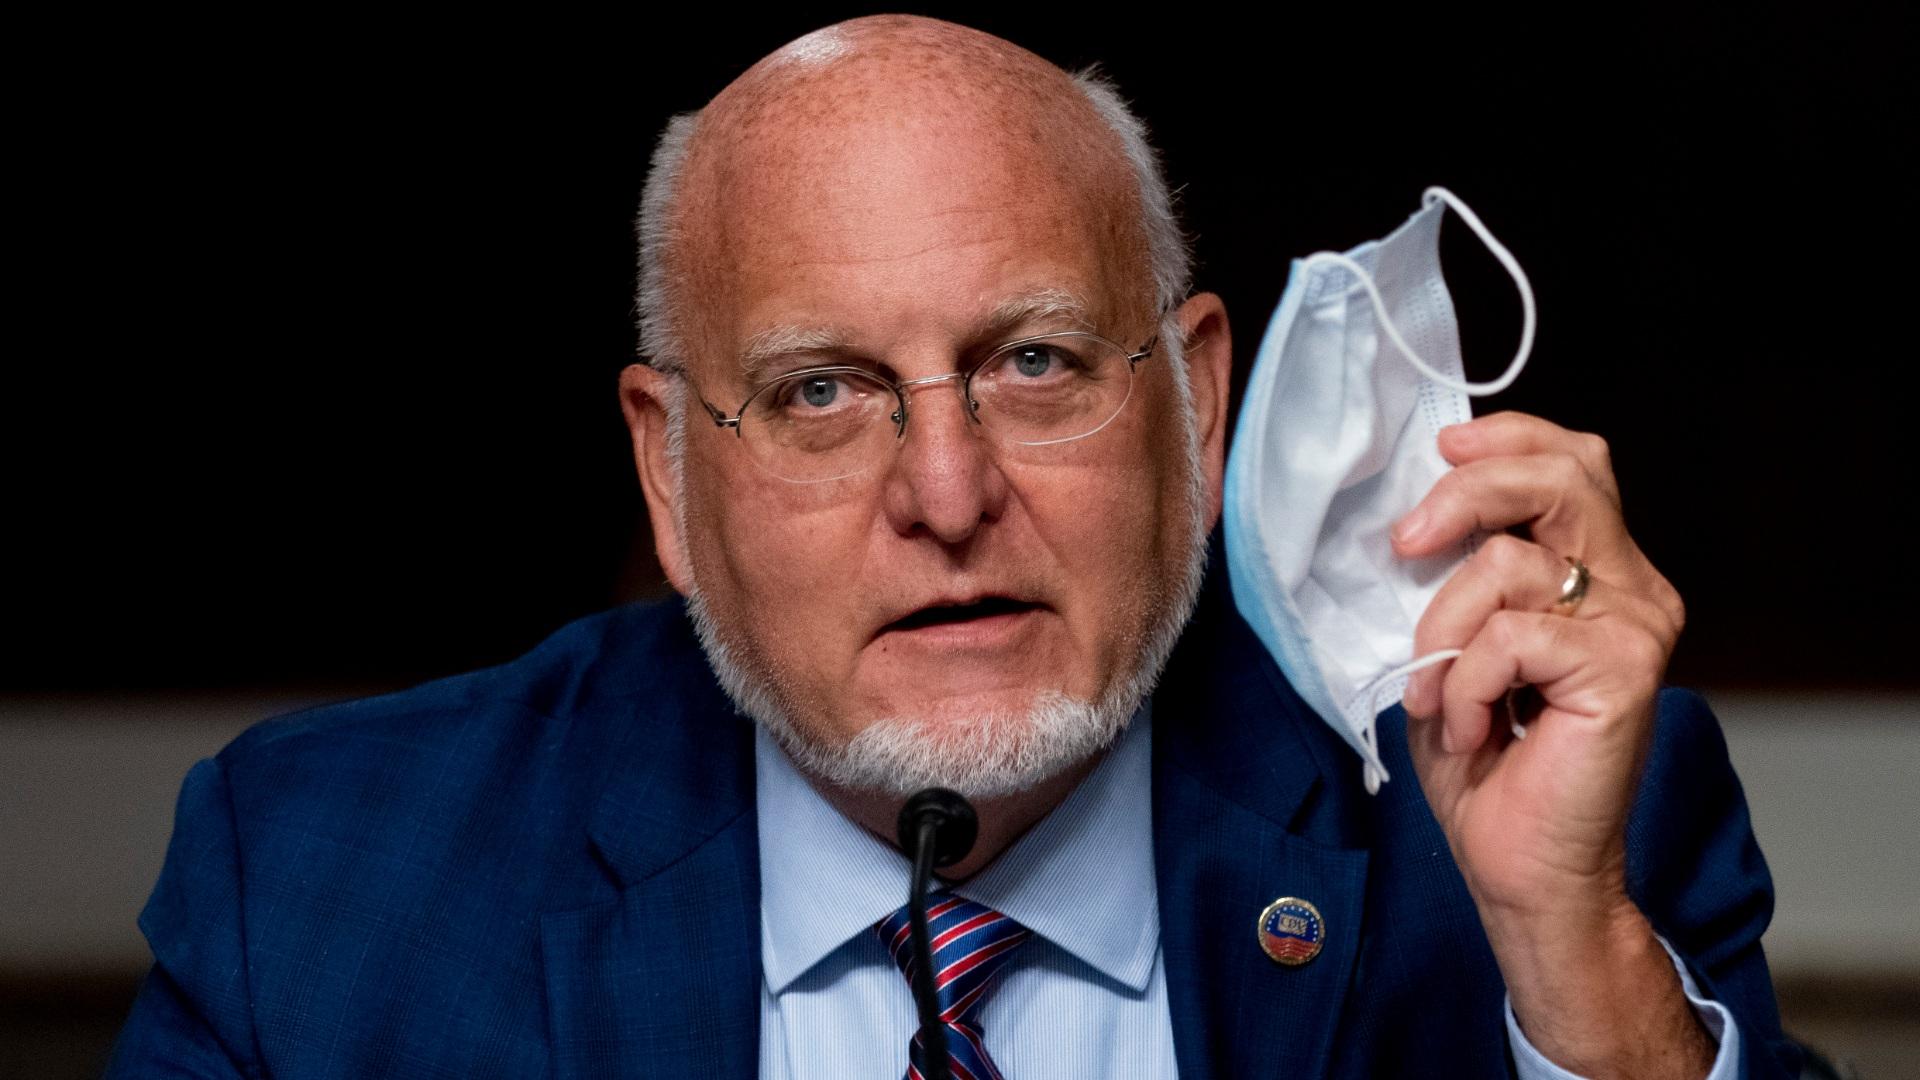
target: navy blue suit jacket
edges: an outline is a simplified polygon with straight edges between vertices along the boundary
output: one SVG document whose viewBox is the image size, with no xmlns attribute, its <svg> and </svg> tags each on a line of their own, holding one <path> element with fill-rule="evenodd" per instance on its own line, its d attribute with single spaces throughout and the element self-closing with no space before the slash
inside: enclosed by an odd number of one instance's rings
<svg viewBox="0 0 1920 1080">
<path fill-rule="evenodd" d="M 187 776 L 164 869 L 141 921 L 156 959 L 118 1044 L 110 1075 L 330 1077 L 752 1077 L 756 1071 L 761 974 L 752 732 L 719 692 L 678 603 L 617 610 L 572 624 L 513 664 L 259 725 Z M 1397 708 L 1380 733 L 1392 783 L 1365 795 L 1357 758 L 1302 704 L 1236 613 L 1217 572 L 1154 698 L 1153 812 L 1164 958 L 1179 1065 L 1183 1077 L 1503 1076 L 1511 1069 L 1501 1011 L 1504 987 L 1471 903 L 1407 758 Z M 1667 691 L 1629 834 L 1631 892 L 1711 996 L 1729 1006 L 1743 1031 L 1747 1076 L 1792 1076 L 1798 1060 L 1781 1033 L 1759 937 L 1771 913 L 1771 886 L 1714 719 L 1695 696 Z M 1280 895 L 1308 898 L 1323 912 L 1327 942 L 1319 958 L 1297 969 L 1273 964 L 1256 945 L 1256 915 Z"/>
</svg>

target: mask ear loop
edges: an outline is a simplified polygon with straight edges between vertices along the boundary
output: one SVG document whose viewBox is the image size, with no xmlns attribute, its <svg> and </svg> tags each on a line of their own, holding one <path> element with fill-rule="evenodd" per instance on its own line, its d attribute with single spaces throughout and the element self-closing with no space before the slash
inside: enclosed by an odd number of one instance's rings
<svg viewBox="0 0 1920 1080">
<path fill-rule="evenodd" d="M 1391 319 L 1371 274 L 1355 260 L 1339 252 L 1321 251 L 1301 259 L 1303 266 L 1326 264 L 1338 265 L 1352 274 L 1369 295 L 1378 323 L 1401 353 L 1421 374 L 1434 382 L 1470 396 L 1487 396 L 1504 390 L 1518 377 L 1529 359 L 1536 331 L 1536 305 L 1531 283 L 1511 252 L 1493 236 L 1476 214 L 1447 188 L 1431 185 L 1422 193 L 1422 208 L 1444 201 L 1470 228 L 1513 279 L 1521 301 L 1523 322 L 1517 350 L 1506 371 L 1491 381 L 1476 383 L 1440 372 L 1423 360 L 1407 343 Z M 1379 688 L 1399 678 L 1462 655 L 1461 649 L 1445 649 L 1433 652 L 1392 669 L 1370 682 L 1362 693 L 1370 699 Z M 1389 778 L 1379 757 L 1375 722 L 1368 722 L 1359 734 L 1368 751 L 1363 756 L 1363 781 L 1368 794 L 1376 794 L 1381 783 Z M 1508 696 L 1508 717 L 1514 738 L 1523 740 L 1526 734 Z"/>
<path fill-rule="evenodd" d="M 1434 185 L 1423 192 L 1422 203 L 1424 208 L 1443 201 L 1463 220 L 1506 270 L 1516 285 L 1521 303 L 1523 321 L 1521 335 L 1514 357 L 1503 374 L 1491 381 L 1476 383 L 1440 372 L 1425 361 L 1409 346 L 1388 314 L 1384 301 L 1369 272 L 1353 259 L 1341 253 L 1324 251 L 1305 256 L 1302 265 L 1329 264 L 1340 266 L 1353 274 L 1369 296 L 1379 324 L 1403 356 L 1428 379 L 1445 387 L 1473 396 L 1485 396 L 1504 390 L 1518 377 L 1529 359 L 1535 336 L 1536 322 L 1535 298 L 1529 280 L 1510 251 L 1493 236 L 1474 212 L 1447 189 Z"/>
<path fill-rule="evenodd" d="M 1380 688 L 1420 670 L 1461 656 L 1464 650 L 1453 648 L 1438 650 L 1392 669 L 1368 683 L 1361 695 L 1369 704 L 1370 711 L 1377 712 L 1372 706 Z M 1363 782 L 1369 794 L 1376 794 L 1381 784 L 1390 778 L 1380 760 L 1375 723 L 1369 722 L 1359 734 L 1367 749 L 1363 756 Z M 1525 738 L 1523 730 L 1509 712 L 1515 737 Z"/>
</svg>

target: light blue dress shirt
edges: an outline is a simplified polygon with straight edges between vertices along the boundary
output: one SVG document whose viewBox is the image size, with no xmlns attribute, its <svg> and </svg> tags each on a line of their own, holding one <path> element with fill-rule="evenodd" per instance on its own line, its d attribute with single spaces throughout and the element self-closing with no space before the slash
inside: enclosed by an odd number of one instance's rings
<svg viewBox="0 0 1920 1080">
<path fill-rule="evenodd" d="M 1035 933 L 1007 964 L 979 1013 L 987 1050 L 1008 1080 L 1094 1076 L 1174 1080 L 1177 1070 L 1161 953 L 1152 839 L 1150 710 L 1144 707 L 1107 756 L 1064 802 L 980 873 L 951 890 L 1002 912 Z M 760 1080 L 891 1080 L 905 1075 L 908 1043 L 919 1023 L 909 987 L 874 933 L 874 925 L 905 902 L 911 867 L 897 851 L 843 816 L 816 792 L 763 730 L 756 742 L 763 982 L 759 1055 Z M 1722 1005 L 1703 1001 L 1682 967 L 1687 994 L 1721 1044 L 1711 1080 L 1732 1077 L 1738 1034 Z M 1570 1078 L 1527 1043 L 1508 1004 L 1507 1027 L 1522 1080 Z"/>
</svg>

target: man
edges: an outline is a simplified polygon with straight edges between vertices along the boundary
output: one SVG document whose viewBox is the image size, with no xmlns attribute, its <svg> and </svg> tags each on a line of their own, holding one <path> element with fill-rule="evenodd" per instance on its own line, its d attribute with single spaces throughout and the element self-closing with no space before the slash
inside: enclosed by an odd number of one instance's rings
<svg viewBox="0 0 1920 1080">
<path fill-rule="evenodd" d="M 115 1072 L 223 1075 L 898 1075 L 921 1066 L 908 987 L 881 937 L 906 892 L 906 862 L 886 843 L 903 794 L 939 782 L 973 797 L 981 833 L 939 902 L 993 939 L 994 968 L 949 1013 L 957 1076 L 1525 1075 L 1780 1075 L 1788 1064 L 1758 943 L 1771 896 L 1717 732 L 1697 701 L 1657 690 L 1683 615 L 1678 598 L 1627 537 L 1599 442 L 1516 414 L 1450 429 L 1441 448 L 1458 467 L 1402 524 L 1394 542 L 1410 558 L 1448 550 L 1477 528 L 1529 530 L 1482 546 L 1421 620 L 1419 652 L 1459 646 L 1461 659 L 1417 677 L 1381 735 L 1395 781 L 1374 798 L 1358 790 L 1358 764 L 1302 705 L 1202 571 L 1220 502 L 1231 342 L 1220 299 L 1187 293 L 1187 257 L 1144 136 L 1112 92 L 987 35 L 929 20 L 885 16 L 828 27 L 769 56 L 663 137 L 642 207 L 642 331 L 651 363 L 627 369 L 620 386 L 662 565 L 687 610 L 647 609 L 587 619 L 508 667 L 264 725 L 189 775 L 167 867 L 142 921 L 157 959 L 117 1051 Z M 1535 684 L 1546 704 L 1524 744 L 1493 737 L 1491 712 L 1515 680 Z M 1569 554 L 1594 576 L 1578 609 L 1553 613 Z M 1296 942 L 1264 951 L 1274 926 Z"/>
</svg>

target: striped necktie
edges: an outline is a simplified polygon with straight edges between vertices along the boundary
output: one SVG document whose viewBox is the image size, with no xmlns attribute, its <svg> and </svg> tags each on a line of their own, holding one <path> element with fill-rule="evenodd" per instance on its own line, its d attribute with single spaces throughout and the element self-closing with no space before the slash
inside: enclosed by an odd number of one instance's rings
<svg viewBox="0 0 1920 1080">
<path fill-rule="evenodd" d="M 929 894 L 928 927 L 935 974 L 934 982 L 942 1020 L 946 1026 L 952 1080 L 1004 1080 L 986 1052 L 978 1015 L 996 974 L 1032 932 L 1009 918 L 985 906 L 951 894 Z M 915 962 L 908 910 L 904 905 L 877 925 L 876 931 L 912 987 Z M 910 1044 L 907 1080 L 925 1080 L 922 1039 L 917 1032 Z"/>
</svg>

